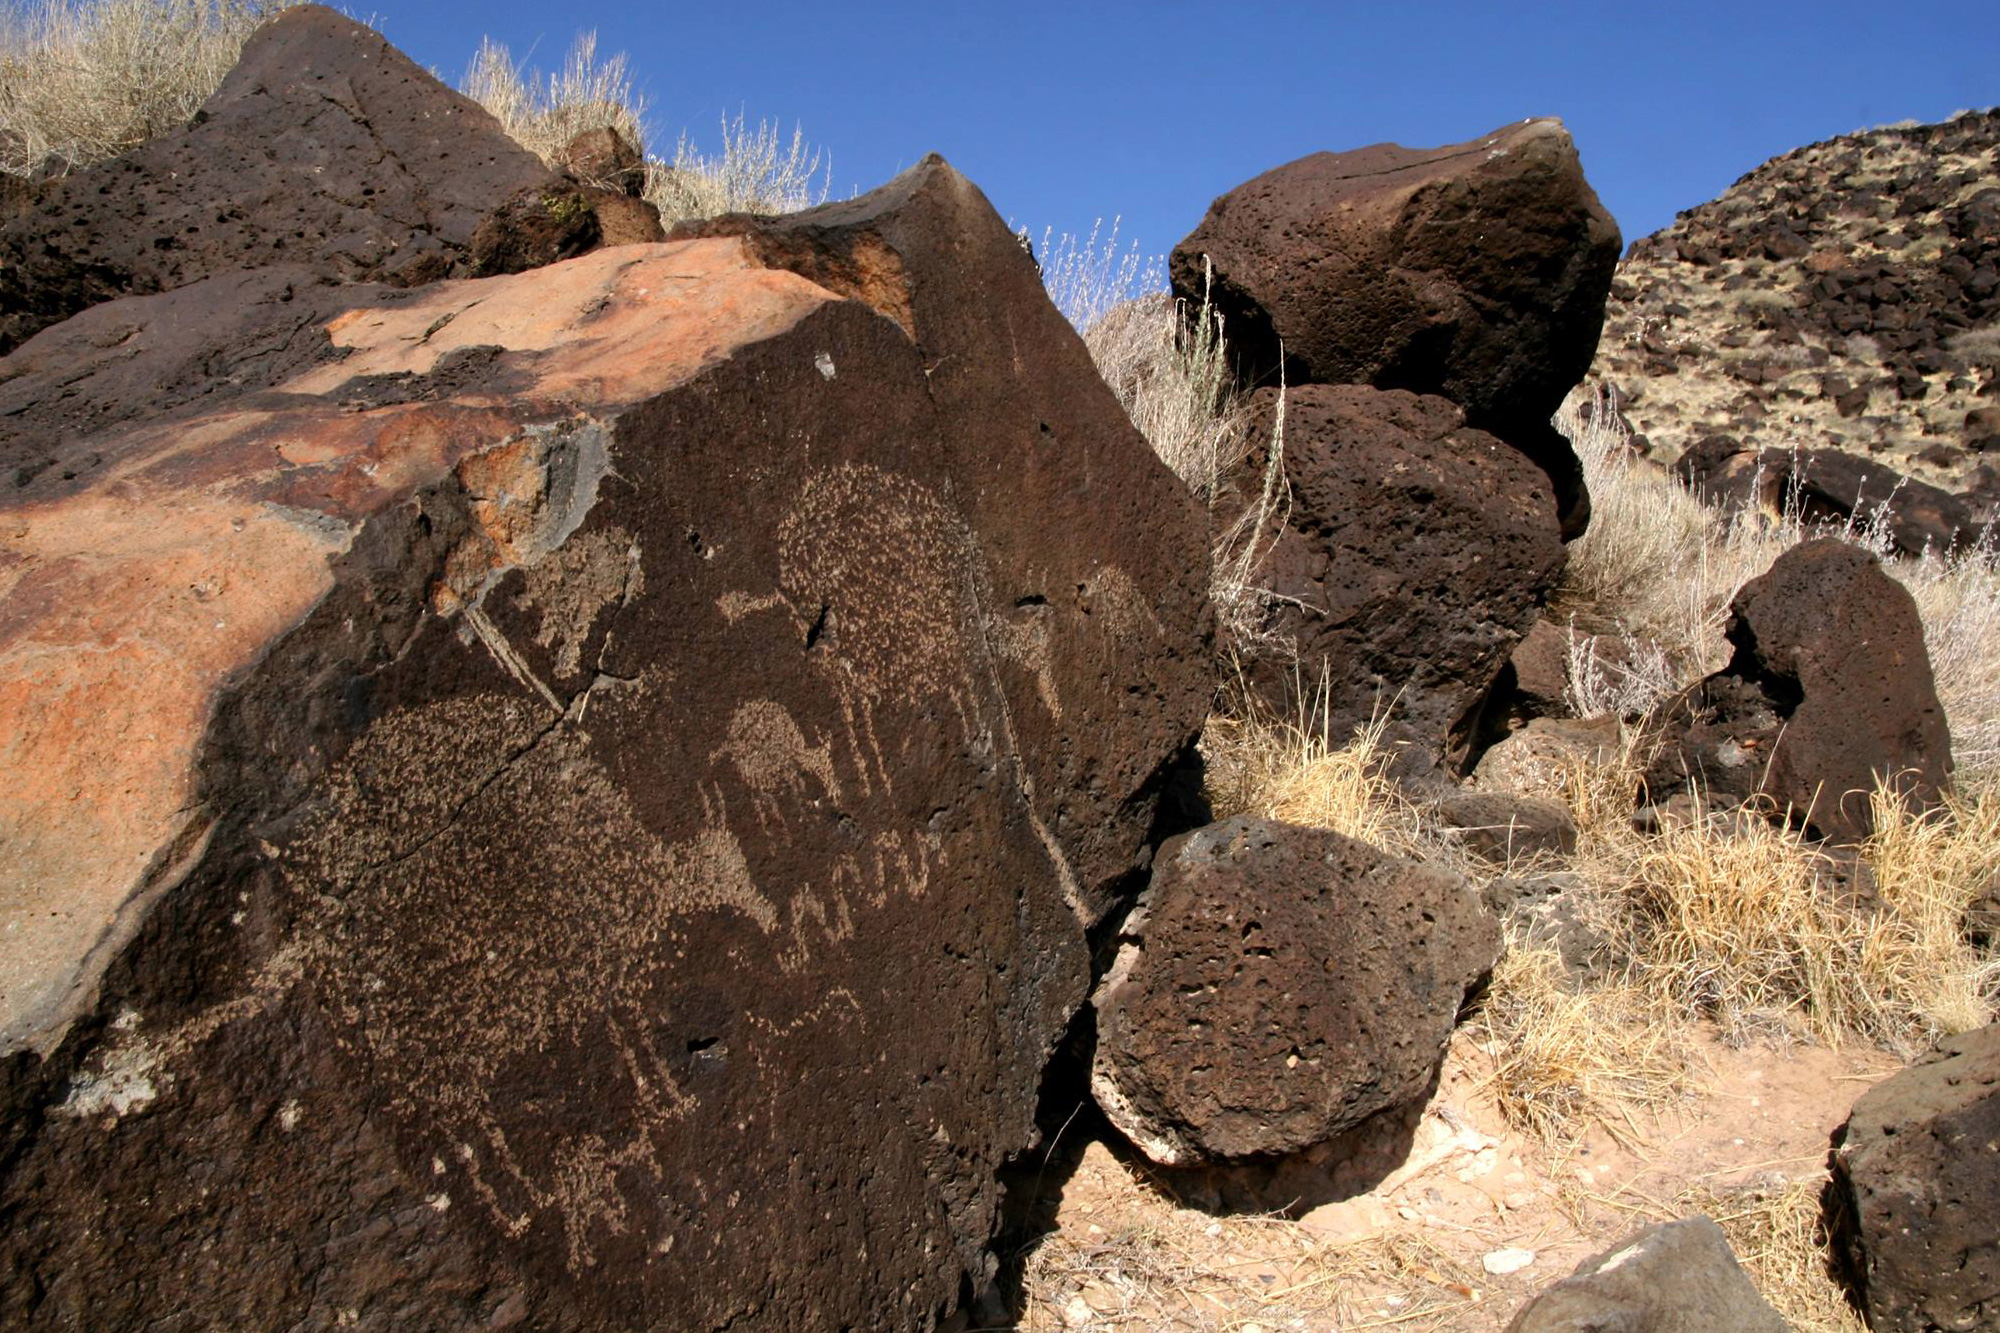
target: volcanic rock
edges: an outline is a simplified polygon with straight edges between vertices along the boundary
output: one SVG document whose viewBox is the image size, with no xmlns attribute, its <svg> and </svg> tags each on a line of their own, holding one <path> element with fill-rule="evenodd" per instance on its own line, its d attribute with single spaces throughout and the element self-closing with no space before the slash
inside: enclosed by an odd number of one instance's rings
<svg viewBox="0 0 2000 1333">
<path fill-rule="evenodd" d="M 1874 827 L 1869 795 L 1879 778 L 1921 810 L 1936 804 L 1951 771 L 1950 739 L 1935 689 L 1915 601 L 1865 549 L 1824 537 L 1793 547 L 1735 595 L 1726 634 L 1734 652 L 1727 666 L 1656 709 L 1646 725 L 1661 747 L 1645 778 L 1652 801 L 1662 801 L 1689 784 L 1712 796 L 1762 796 L 1811 835 L 1839 843 L 1859 842 Z"/>
<path fill-rule="evenodd" d="M 1316 700 L 1323 673 L 1327 684 L 1323 723 L 1339 739 L 1381 712 L 1406 723 L 1433 754 L 1464 759 L 1478 710 L 1517 643 L 1533 624 L 1563 567 L 1564 556 L 1549 482 L 1533 465 L 1489 434 L 1465 427 L 1463 411 L 1442 398 L 1353 386 L 1314 385 L 1285 390 L 1283 466 L 1290 503 L 1252 536 L 1262 554 L 1246 583 L 1262 591 L 1255 636 L 1277 646 L 1246 661 L 1243 680 L 1281 718 L 1297 715 L 1299 684 Z M 1269 440 L 1280 394 L 1268 389 L 1253 397 L 1252 438 Z M 1261 449 L 1246 463 L 1238 483 L 1247 494 L 1266 469 Z M 1219 503 L 1217 521 L 1227 526 L 1253 495 Z"/>
<path fill-rule="evenodd" d="M 1445 396 L 1465 408 L 1468 422 L 1523 450 L 1550 474 L 1568 536 L 1581 532 L 1588 505 L 1574 455 L 1548 424 L 1565 393 L 1583 377 L 1595 351 L 1620 242 L 1616 226 L 1584 178 L 1573 143 L 1557 119 L 1537 119 L 1508 126 L 1473 141 L 1422 150 L 1384 143 L 1343 153 L 1317 153 L 1269 171 L 1215 200 L 1200 226 L 1175 248 L 1169 264 L 1174 293 L 1193 302 L 1210 292 L 1246 384 L 1274 384 L 1281 368 L 1287 384 L 1362 384 Z"/>
<path fill-rule="evenodd" d="M 1182 1165 L 1296 1152 L 1427 1094 L 1468 989 L 1489 971 L 1499 952 L 1500 932 L 1472 889 L 1458 876 L 1398 859 L 1335 833 L 1239 816 L 1169 841 L 1160 849 L 1146 907 L 1124 926 L 1126 940 L 1093 998 L 1098 1023 L 1091 1089 L 1110 1121 L 1156 1163 Z"/>
<path fill-rule="evenodd" d="M 1576 851 L 1578 830 L 1573 816 L 1565 803 L 1548 797 L 1496 791 L 1458 791 L 1442 797 L 1437 812 L 1442 826 L 1456 832 L 1466 849 L 1482 859 L 1502 864 L 1539 857 L 1568 856 Z"/>
<path fill-rule="evenodd" d="M 1882 530 L 1900 552 L 1918 556 L 1927 550 L 1941 555 L 1977 542 L 1981 526 L 1972 506 L 1962 498 L 1900 473 L 1886 464 L 1833 449 L 1755 448 L 1726 435 L 1707 436 L 1679 458 L 1673 471 L 1701 498 L 1730 510 L 1747 510 L 1773 515 L 1789 513 L 1806 522 Z"/>
<path fill-rule="evenodd" d="M 2000 1311 L 2000 1238 L 1992 1221 L 2000 1212 L 2000 1026 L 1945 1039 L 1927 1058 L 1879 1083 L 1857 1101 L 1847 1122 L 1834 1136 L 1832 1186 L 1842 1231 L 1838 1238 L 1872 1329 L 1888 1333 L 1926 1333 L 1930 1330 L 1990 1327 Z"/>
<path fill-rule="evenodd" d="M 123 156 L 45 185 L 35 207 L 0 224 L 0 354 L 35 332 L 104 299 L 169 289 L 232 270 L 284 263 L 306 267 L 322 280 L 415 284 L 464 270 L 461 260 L 476 231 L 496 206 L 522 190 L 552 188 L 560 179 L 505 134 L 486 111 L 429 75 L 368 28 L 318 5 L 287 8 L 250 37 L 235 67 L 186 130 L 153 139 Z"/>
<path fill-rule="evenodd" d="M 562 171 L 583 186 L 610 191 L 636 198 L 643 192 L 646 173 L 645 160 L 635 145 L 615 128 L 605 126 L 578 133 L 557 155 L 557 163 Z"/>
<path fill-rule="evenodd" d="M 1479 759 L 1471 778 L 1478 790 L 1516 793 L 1561 798 L 1572 773 L 1581 767 L 1607 764 L 1619 753 L 1620 732 L 1617 718 L 1578 719 L 1539 718 L 1490 747 Z"/>
<path fill-rule="evenodd" d="M 1941 124 L 1880 127 L 1799 148 L 1756 167 L 1715 200 L 1683 212 L 1669 228 L 1637 241 L 1619 265 L 1591 382 L 1629 390 L 1622 411 L 1666 462 L 1679 457 L 1707 436 L 1768 421 L 1773 433 L 1753 442 L 1787 446 L 1795 440 L 1870 459 L 1877 478 L 1889 468 L 1954 495 L 1967 489 L 1982 435 L 1975 416 L 1996 381 L 1991 330 L 2000 314 L 2000 294 L 1977 277 L 2000 262 L 2000 110 L 1961 114 Z"/>
<path fill-rule="evenodd" d="M 1582 1333 L 1586 1330 L 1616 1330 L 1620 1333 L 1789 1333 L 1786 1321 L 1765 1302 L 1738 1263 L 1721 1229 L 1708 1217 L 1698 1216 L 1644 1229 L 1604 1253 L 1582 1262 L 1570 1277 L 1548 1288 L 1522 1309 L 1508 1327 L 1508 1333 Z"/>
<path fill-rule="evenodd" d="M 926 1326 L 991 1276 L 997 1164 L 1029 1145 L 1042 1066 L 1088 989 L 1087 924 L 1146 855 L 1155 799 L 1209 695 L 1203 515 L 1128 424 L 1005 226 L 973 186 L 936 159 L 841 210 L 890 309 L 763 263 L 743 237 L 615 249 L 514 276 L 399 289 L 283 283 L 271 269 L 99 306 L 0 361 L 0 380 L 35 408 L 4 420 L 9 454 L 55 460 L 0 497 L 0 1113 L 0 1323 L 10 1328 L 190 1326 L 597 1330 Z M 194 384 L 198 355 L 218 347 L 241 378 Z"/>
</svg>

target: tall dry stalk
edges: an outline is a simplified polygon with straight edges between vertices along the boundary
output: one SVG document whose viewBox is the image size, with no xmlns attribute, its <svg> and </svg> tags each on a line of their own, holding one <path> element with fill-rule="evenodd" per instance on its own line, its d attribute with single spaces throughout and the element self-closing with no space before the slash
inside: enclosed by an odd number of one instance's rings
<svg viewBox="0 0 2000 1333">
<path fill-rule="evenodd" d="M 506 45 L 483 39 L 462 81 L 460 90 L 494 115 L 509 136 L 552 166 L 560 166 L 559 154 L 579 133 L 608 126 L 617 130 L 638 150 L 643 151 L 644 100 L 634 91 L 625 56 L 621 53 L 599 59 L 595 31 L 579 35 L 560 69 L 546 74 L 532 68 L 517 66 Z"/>
<path fill-rule="evenodd" d="M 824 202 L 829 192 L 831 164 L 821 149 L 808 147 L 798 126 L 786 140 L 773 122 L 761 121 L 751 128 L 740 111 L 734 119 L 722 119 L 720 149 L 714 156 L 702 152 L 682 133 L 671 161 L 650 160 L 644 196 L 657 207 L 665 224 L 735 212 L 771 214 L 795 212 Z"/>
</svg>

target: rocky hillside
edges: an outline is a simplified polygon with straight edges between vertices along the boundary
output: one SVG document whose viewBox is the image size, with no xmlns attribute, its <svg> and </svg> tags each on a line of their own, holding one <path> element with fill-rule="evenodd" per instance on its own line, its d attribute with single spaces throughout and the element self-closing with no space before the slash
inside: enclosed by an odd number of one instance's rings
<svg viewBox="0 0 2000 1333">
<path fill-rule="evenodd" d="M 1954 492 L 1974 491 L 1976 508 L 1989 513 L 2000 492 L 2000 110 L 1961 114 L 1944 124 L 1873 129 L 1793 150 L 1746 174 L 1717 200 L 1683 212 L 1672 226 L 1634 243 L 1619 268 L 1591 381 L 1609 392 L 1652 454 L 1671 461 L 1708 436 L 1726 434 L 1757 444 L 1846 450 Z"/>
</svg>

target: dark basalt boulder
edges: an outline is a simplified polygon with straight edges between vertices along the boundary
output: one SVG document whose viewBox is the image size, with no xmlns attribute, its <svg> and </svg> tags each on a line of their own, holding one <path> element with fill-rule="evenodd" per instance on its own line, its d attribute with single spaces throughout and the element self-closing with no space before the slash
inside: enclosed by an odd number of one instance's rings
<svg viewBox="0 0 2000 1333">
<path fill-rule="evenodd" d="M 1806 522 L 1881 526 L 1901 553 L 1918 556 L 1927 550 L 1942 555 L 1977 542 L 1983 523 L 1968 500 L 1903 474 L 1881 462 L 1832 449 L 1779 449 L 1751 447 L 1726 434 L 1702 439 L 1675 463 L 1674 473 L 1702 499 L 1733 511 L 1746 509 L 1775 514 L 1791 507 Z"/>
<path fill-rule="evenodd" d="M 1246 582 L 1261 592 L 1255 630 L 1272 647 L 1244 664 L 1243 680 L 1278 717 L 1298 716 L 1300 685 L 1315 702 L 1323 672 L 1327 686 L 1322 720 L 1337 740 L 1381 711 L 1409 726 L 1411 736 L 1455 765 L 1466 760 L 1481 706 L 1516 646 L 1534 624 L 1565 562 L 1550 485 L 1540 470 L 1492 436 L 1465 426 L 1463 411 L 1442 398 L 1353 386 L 1314 385 L 1286 390 L 1283 465 L 1290 501 L 1256 537 L 1262 557 Z M 1233 524 L 1265 469 L 1261 449 L 1245 465 L 1237 493 L 1216 507 L 1218 523 Z M 1266 389 L 1253 399 L 1252 439 L 1270 439 L 1278 392 Z"/>
<path fill-rule="evenodd" d="M 1118 956 L 1096 991 L 1097 1042 L 1090 1081 L 1097 1103 L 1116 1127 L 1155 1162 L 1177 1167 L 1296 1152 L 1428 1094 L 1467 991 L 1491 969 L 1500 949 L 1500 931 L 1473 889 L 1457 875 L 1398 859 L 1335 833 L 1239 816 L 1169 841 L 1160 849 L 1146 907 L 1126 924 Z"/>
<path fill-rule="evenodd" d="M 1739 1333 L 1788 1333 L 1789 1325 L 1763 1299 L 1737 1261 L 1721 1229 L 1709 1218 L 1699 1216 L 1648 1228 L 1579 1265 L 1574 1274 L 1537 1295 L 1508 1325 L 1508 1333 Z"/>
<path fill-rule="evenodd" d="M 1215 200 L 1200 226 L 1173 250 L 1169 272 L 1176 295 L 1195 301 L 1210 289 L 1246 383 L 1274 384 L 1281 367 L 1287 384 L 1361 384 L 1445 396 L 1465 408 L 1468 422 L 1522 450 L 1550 475 L 1568 536 L 1581 533 L 1589 509 L 1576 459 L 1548 421 L 1594 358 L 1620 242 L 1617 226 L 1584 178 L 1573 142 L 1557 119 L 1537 119 L 1508 126 L 1473 141 L 1426 150 L 1384 143 L 1343 153 L 1318 153 L 1269 171 Z"/>
<path fill-rule="evenodd" d="M 1210 544 L 1206 517 L 1184 487 L 1145 449 L 1143 466 L 1131 458 L 1143 442 L 1095 371 L 1078 376 L 1089 355 L 1077 333 L 1051 306 L 1032 260 L 973 185 L 934 155 L 871 195 L 779 217 L 733 215 L 676 226 L 673 237 L 742 237 L 763 262 L 869 304 L 903 328 L 924 360 L 931 395 L 952 428 L 935 446 L 949 455 L 965 510 L 986 541 L 995 604 L 1011 608 L 994 624 L 1025 780 L 1074 869 L 1084 911 L 1100 920 L 1145 866 L 1145 841 L 1155 809 L 1158 755 L 1193 744 L 1213 693 L 1207 577 Z M 1060 529 L 1077 558 L 1065 569 L 1050 563 L 1041 530 Z M 1141 657 L 1116 661 L 1102 627 L 1153 645 Z M 1127 535 L 1142 528 L 1152 535 L 1136 548 Z"/>
<path fill-rule="evenodd" d="M 1735 652 L 1726 667 L 1657 708 L 1646 724 L 1660 748 L 1645 777 L 1648 797 L 1658 803 L 1691 785 L 1708 795 L 1739 798 L 1760 795 L 1815 837 L 1846 844 L 1863 840 L 1874 827 L 1868 794 L 1881 777 L 1921 810 L 1934 806 L 1948 782 L 1952 765 L 1949 732 L 1937 697 L 1915 602 L 1867 550 L 1825 537 L 1792 548 L 1737 593 L 1726 632 Z"/>
<path fill-rule="evenodd" d="M 1840 1232 L 1836 1238 L 1871 1328 L 1884 1333 L 1928 1333 L 1932 1330 L 1989 1328 L 2000 1314 L 2000 1238 L 1993 1221 L 2000 1213 L 2000 1026 L 1945 1039 L 1927 1058 L 1879 1083 L 1858 1099 L 1848 1120 L 1834 1135 L 1832 1190 Z"/>
<path fill-rule="evenodd" d="M 486 111 L 430 76 L 372 30 L 318 5 L 288 8 L 250 37 L 236 66 L 187 129 L 149 141 L 128 154 L 44 185 L 35 206 L 0 226 L 0 355 L 34 333 L 102 300 L 166 290 L 232 270 L 282 264 L 304 266 L 321 279 L 410 285 L 457 273 L 475 232 L 496 206 L 522 190 L 552 187 L 560 178 L 508 137 Z"/>
<path fill-rule="evenodd" d="M 0 383 L 28 401 L 15 454 L 53 438 L 50 466 L 0 493 L 0 908 L 0 1327 L 342 1327 L 370 1330 L 931 1327 L 993 1274 L 999 1164 L 1030 1146 L 1043 1067 L 1089 989 L 1088 925 L 1147 860 L 1159 801 L 1211 691 L 1202 513 L 1126 421 L 1003 223 L 973 186 L 933 159 L 838 214 L 881 281 L 863 296 L 765 264 L 737 237 L 605 250 L 523 274 L 407 289 L 280 282 L 270 269 L 101 305 L 0 360 Z M 204 349 L 236 376 L 196 383 Z"/>
</svg>

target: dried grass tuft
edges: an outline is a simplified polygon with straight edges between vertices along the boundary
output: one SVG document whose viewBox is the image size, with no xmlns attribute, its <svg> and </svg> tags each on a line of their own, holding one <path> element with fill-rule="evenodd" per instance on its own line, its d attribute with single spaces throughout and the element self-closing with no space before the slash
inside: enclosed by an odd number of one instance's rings
<svg viewBox="0 0 2000 1333">
<path fill-rule="evenodd" d="M 702 152 L 683 132 L 670 161 L 650 160 L 644 197 L 658 208 L 663 224 L 740 212 L 770 215 L 794 212 L 825 202 L 830 190 L 831 161 L 821 149 L 809 147 L 798 125 L 787 139 L 773 122 L 761 120 L 751 127 L 741 111 L 733 119 L 726 116 L 721 120 L 720 150 L 712 155 Z"/>
<path fill-rule="evenodd" d="M 247 36 L 285 5 L 274 0 L 41 0 L 0 15 L 0 172 L 26 176 L 44 171 L 62 173 L 120 155 L 148 139 L 185 126 L 234 65 Z"/>
<path fill-rule="evenodd" d="M 643 152 L 644 100 L 633 89 L 625 54 L 599 58 L 595 31 L 579 34 L 561 68 L 545 75 L 540 70 L 516 65 L 506 45 L 483 39 L 461 83 L 461 91 L 491 112 L 509 136 L 553 167 L 561 167 L 560 152 L 580 133 L 604 127 L 616 128 L 637 150 Z"/>
<path fill-rule="evenodd" d="M 1340 744 L 1334 743 L 1312 713 L 1288 722 L 1211 717 L 1202 739 L 1210 802 L 1218 819 L 1245 812 L 1308 827 L 1327 829 L 1400 855 L 1417 856 L 1440 850 L 1443 841 L 1427 823 L 1422 810 L 1383 775 L 1390 757 L 1383 740 L 1386 718 L 1379 718 Z"/>
</svg>

